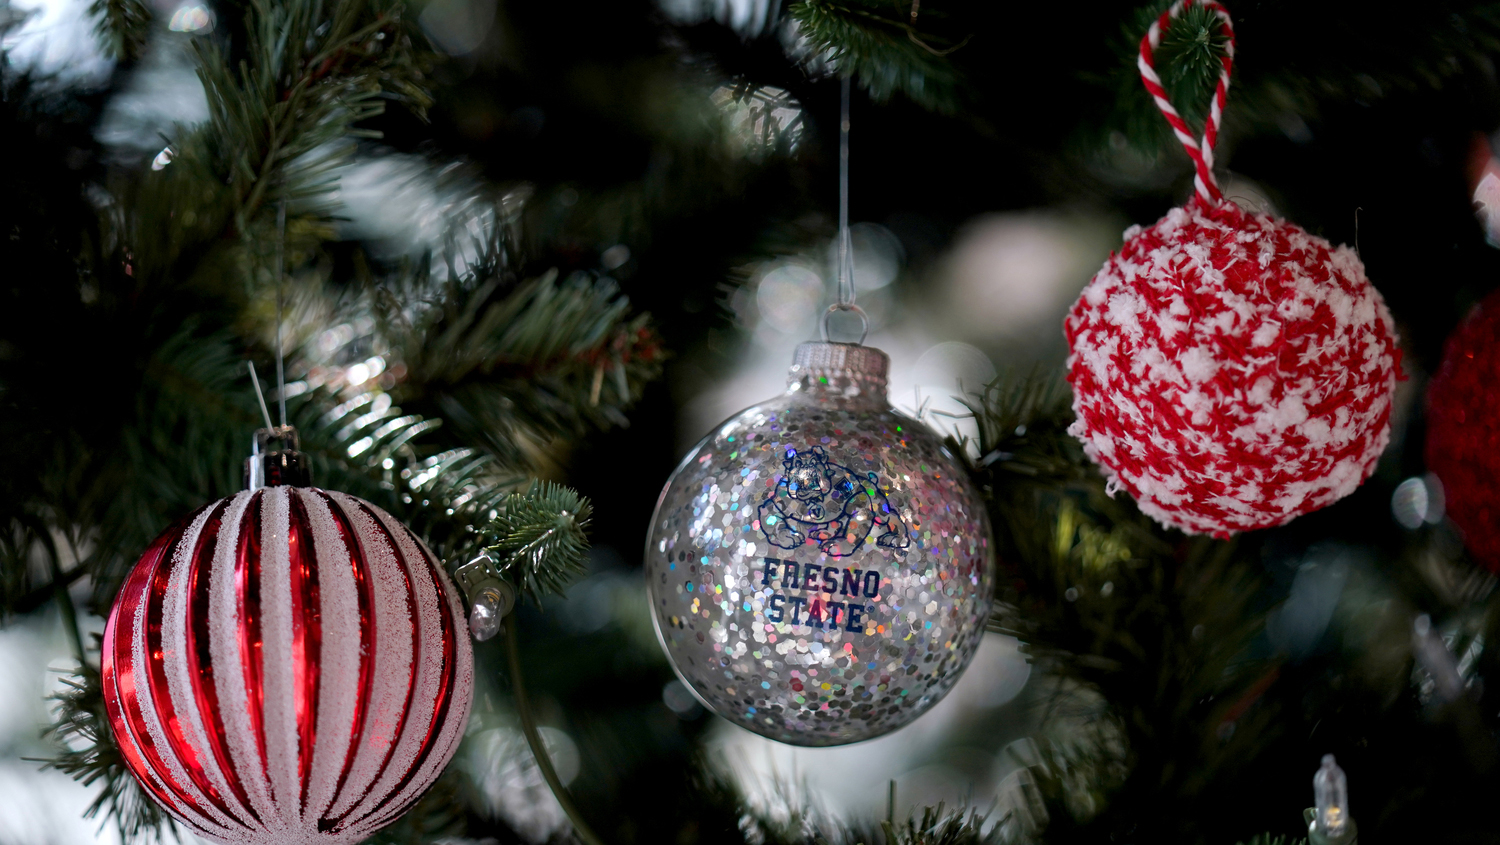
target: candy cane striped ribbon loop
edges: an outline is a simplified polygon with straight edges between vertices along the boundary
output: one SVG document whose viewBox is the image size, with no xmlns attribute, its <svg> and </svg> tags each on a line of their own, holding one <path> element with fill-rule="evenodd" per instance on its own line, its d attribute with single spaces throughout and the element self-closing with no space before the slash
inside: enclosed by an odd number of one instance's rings
<svg viewBox="0 0 1500 845">
<path fill-rule="evenodd" d="M 1177 0 L 1151 26 L 1141 42 L 1138 65 L 1144 85 L 1195 165 L 1195 188 L 1197 197 L 1203 201 L 1219 200 L 1222 196 L 1213 174 L 1213 151 L 1216 144 L 1229 84 L 1235 47 L 1231 16 L 1222 5 L 1214 0 Z M 1154 67 L 1154 52 L 1172 20 L 1194 4 L 1213 11 L 1221 21 L 1221 32 L 1227 40 L 1219 77 L 1202 138 L 1196 138 L 1169 100 Z"/>
</svg>

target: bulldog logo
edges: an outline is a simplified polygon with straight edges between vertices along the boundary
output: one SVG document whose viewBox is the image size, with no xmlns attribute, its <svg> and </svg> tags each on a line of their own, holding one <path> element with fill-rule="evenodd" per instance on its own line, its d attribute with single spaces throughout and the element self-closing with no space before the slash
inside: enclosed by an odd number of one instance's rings
<svg viewBox="0 0 1500 845">
<path fill-rule="evenodd" d="M 909 547 L 909 536 L 905 524 L 879 487 L 876 473 L 870 472 L 862 476 L 853 470 L 831 462 L 820 446 L 801 452 L 788 448 L 783 464 L 783 472 L 773 492 L 758 508 L 761 532 L 773 546 L 789 550 L 811 543 L 832 557 L 842 557 L 852 553 L 871 539 L 880 547 L 900 550 Z"/>
</svg>

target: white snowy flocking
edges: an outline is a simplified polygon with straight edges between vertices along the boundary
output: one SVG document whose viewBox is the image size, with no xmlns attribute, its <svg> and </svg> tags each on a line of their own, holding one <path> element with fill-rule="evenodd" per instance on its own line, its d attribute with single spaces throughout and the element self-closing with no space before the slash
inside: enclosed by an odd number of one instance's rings
<svg viewBox="0 0 1500 845">
<path fill-rule="evenodd" d="M 215 842 L 287 845 L 359 842 L 403 814 L 439 776 L 462 736 L 472 698 L 472 664 L 462 605 L 443 568 L 411 532 L 383 510 L 354 497 L 312 488 L 279 486 L 247 491 L 208 505 L 161 535 L 142 557 L 115 601 L 103 643 L 103 684 L 111 727 L 131 771 L 153 799 L 190 830 Z"/>
</svg>

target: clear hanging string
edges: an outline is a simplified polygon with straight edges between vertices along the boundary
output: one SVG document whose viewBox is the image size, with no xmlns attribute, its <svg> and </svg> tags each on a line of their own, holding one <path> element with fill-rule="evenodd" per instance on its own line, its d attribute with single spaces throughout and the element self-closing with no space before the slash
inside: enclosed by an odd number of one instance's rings
<svg viewBox="0 0 1500 845">
<path fill-rule="evenodd" d="M 283 324 L 284 320 L 284 294 L 283 289 L 285 234 L 286 228 L 286 202 L 284 198 L 278 203 L 277 222 L 278 232 L 276 246 L 275 262 L 277 307 L 276 314 L 276 359 L 277 389 L 280 423 L 283 428 L 287 426 L 286 393 L 284 371 Z"/>
<path fill-rule="evenodd" d="M 840 194 L 837 259 L 838 301 L 824 313 L 821 322 L 821 332 L 824 341 L 830 341 L 830 319 L 838 312 L 848 312 L 858 316 L 860 323 L 860 334 L 856 344 L 863 344 L 868 332 L 868 317 L 856 303 L 856 292 L 854 284 L 852 240 L 849 223 L 849 153 L 851 78 L 846 75 L 841 81 L 841 100 L 839 166 Z"/>
</svg>

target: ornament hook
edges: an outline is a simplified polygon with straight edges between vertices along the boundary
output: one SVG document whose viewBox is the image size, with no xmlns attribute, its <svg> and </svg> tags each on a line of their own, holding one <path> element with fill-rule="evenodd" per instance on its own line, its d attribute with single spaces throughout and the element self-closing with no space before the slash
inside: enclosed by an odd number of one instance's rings
<svg viewBox="0 0 1500 845">
<path fill-rule="evenodd" d="M 855 304 L 856 292 L 853 277 L 853 262 L 852 239 L 849 223 L 849 149 L 851 79 L 848 75 L 841 80 L 841 116 L 840 123 L 839 174 L 840 191 L 836 273 L 837 277 L 838 297 L 837 302 L 826 310 L 820 320 L 821 337 L 826 342 L 832 342 L 830 335 L 830 318 L 836 312 L 852 312 L 860 318 L 860 333 L 855 345 L 862 345 L 868 333 L 869 321 L 864 311 Z"/>
<path fill-rule="evenodd" d="M 841 85 L 840 152 L 839 159 L 840 198 L 838 239 L 838 265 L 837 270 L 839 306 L 854 308 L 856 294 L 853 278 L 852 240 L 849 223 L 849 151 L 851 80 L 849 76 L 844 76 Z M 827 334 L 825 329 L 824 336 L 826 341 Z"/>
<path fill-rule="evenodd" d="M 853 343 L 862 346 L 868 334 L 869 324 L 868 315 L 857 305 L 840 303 L 829 306 L 822 316 L 820 322 L 820 328 L 822 339 L 826 342 L 836 342 L 831 339 L 830 332 L 830 319 L 835 313 L 844 312 L 852 313 L 858 316 L 860 323 L 859 339 Z"/>
<path fill-rule="evenodd" d="M 1199 200 L 1206 202 L 1220 200 L 1222 195 L 1213 173 L 1214 153 L 1227 95 L 1235 52 L 1235 38 L 1231 18 L 1227 10 L 1215 0 L 1176 0 L 1149 28 L 1140 45 L 1138 67 L 1143 83 L 1195 166 L 1195 193 Z M 1220 72 L 1201 139 L 1195 137 L 1168 97 L 1155 68 L 1154 54 L 1173 19 L 1195 4 L 1218 16 L 1220 33 L 1225 39 L 1224 54 L 1220 59 Z"/>
<path fill-rule="evenodd" d="M 281 427 L 287 427 L 286 390 L 284 368 L 283 324 L 284 320 L 284 298 L 283 283 L 284 279 L 286 216 L 286 201 L 283 196 L 278 205 L 277 218 L 278 235 L 276 245 L 276 289 L 277 297 L 276 328 L 276 355 L 278 399 Z"/>
</svg>

